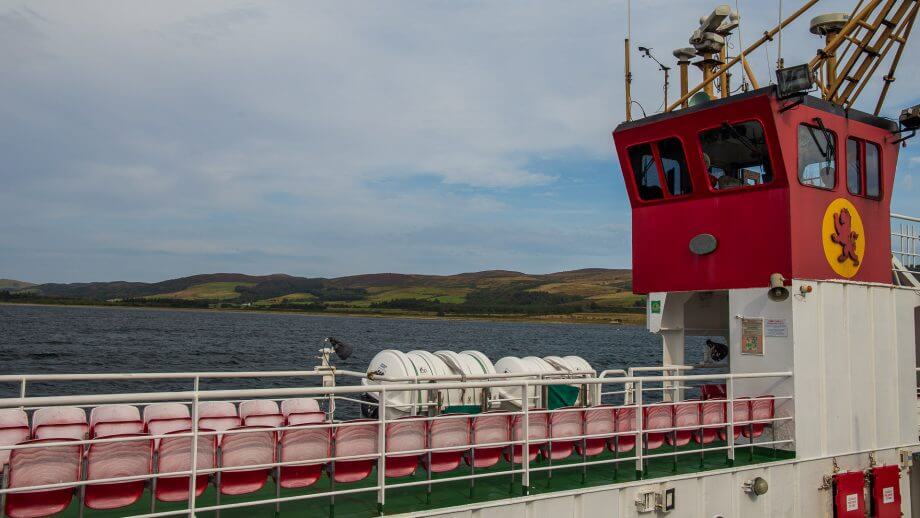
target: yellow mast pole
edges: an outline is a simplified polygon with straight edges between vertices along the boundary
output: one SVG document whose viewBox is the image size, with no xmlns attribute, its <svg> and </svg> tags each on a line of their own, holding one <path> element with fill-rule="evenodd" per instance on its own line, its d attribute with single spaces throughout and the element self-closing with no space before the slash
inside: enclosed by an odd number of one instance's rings
<svg viewBox="0 0 920 518">
<path fill-rule="evenodd" d="M 778 31 L 796 19 L 809 9 L 815 5 L 820 0 L 809 0 L 800 8 L 784 20 L 781 24 L 766 32 L 762 37 L 745 49 L 723 67 L 727 69 L 741 61 L 742 57 L 752 52 L 765 42 L 771 40 Z M 711 76 L 690 90 L 690 91 L 665 109 L 666 113 L 672 111 L 685 102 L 694 94 L 713 82 L 716 76 Z"/>
</svg>

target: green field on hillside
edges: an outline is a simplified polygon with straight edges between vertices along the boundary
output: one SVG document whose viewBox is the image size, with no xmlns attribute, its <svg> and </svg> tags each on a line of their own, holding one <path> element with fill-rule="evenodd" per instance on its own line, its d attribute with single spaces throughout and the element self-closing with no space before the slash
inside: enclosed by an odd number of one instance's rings
<svg viewBox="0 0 920 518">
<path fill-rule="evenodd" d="M 176 292 L 154 295 L 148 298 L 178 299 L 199 300 L 231 300 L 239 297 L 241 295 L 234 289 L 238 286 L 253 286 L 257 283 L 247 282 L 210 282 L 212 283 L 197 284 Z"/>
</svg>

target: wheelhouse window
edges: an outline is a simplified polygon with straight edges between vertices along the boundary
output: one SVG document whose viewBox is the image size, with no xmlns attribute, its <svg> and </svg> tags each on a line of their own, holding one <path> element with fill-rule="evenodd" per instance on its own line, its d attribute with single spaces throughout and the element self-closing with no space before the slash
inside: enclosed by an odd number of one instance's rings
<svg viewBox="0 0 920 518">
<path fill-rule="evenodd" d="M 836 136 L 830 131 L 823 127 L 801 124 L 798 129 L 798 177 L 801 184 L 822 189 L 833 189 L 836 184 Z"/>
<path fill-rule="evenodd" d="M 692 189 L 689 171 L 686 162 L 684 151 L 680 140 L 676 138 L 668 138 L 657 143 L 668 191 L 672 195 L 677 196 L 691 193 Z"/>
<path fill-rule="evenodd" d="M 663 192 L 660 181 L 658 166 L 650 144 L 644 144 L 630 148 L 629 152 L 631 164 L 639 196 L 643 200 L 654 200 L 663 198 Z"/>
<path fill-rule="evenodd" d="M 640 199 L 647 201 L 688 194 L 692 191 L 690 176 L 682 144 L 679 139 L 673 137 L 656 142 L 638 145 L 629 148 L 628 153 L 637 190 Z"/>
<path fill-rule="evenodd" d="M 880 167 L 879 148 L 876 144 L 865 142 L 865 166 L 866 188 L 866 194 L 868 197 L 877 198 L 880 196 Z"/>
<path fill-rule="evenodd" d="M 848 190 L 851 194 L 873 198 L 878 198 L 880 194 L 880 151 L 878 145 L 857 138 L 847 138 L 847 182 Z"/>
<path fill-rule="evenodd" d="M 850 137 L 847 141 L 846 155 L 847 157 L 847 184 L 848 190 L 851 194 L 858 195 L 863 194 L 862 187 L 862 171 L 860 142 Z"/>
<path fill-rule="evenodd" d="M 703 155 L 711 187 L 716 190 L 725 190 L 758 186 L 772 182 L 773 176 L 765 134 L 762 126 L 757 120 L 733 124 L 725 123 L 720 127 L 699 133 Z"/>
</svg>

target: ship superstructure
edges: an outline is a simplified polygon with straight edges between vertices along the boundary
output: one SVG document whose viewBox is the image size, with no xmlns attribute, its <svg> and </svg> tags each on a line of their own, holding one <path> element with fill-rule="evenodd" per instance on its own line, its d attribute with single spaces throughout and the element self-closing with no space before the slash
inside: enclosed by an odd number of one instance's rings
<svg viewBox="0 0 920 518">
<path fill-rule="evenodd" d="M 648 329 L 662 338 L 662 363 L 653 366 L 601 369 L 576 356 L 490 358 L 478 351 L 382 351 L 363 373 L 336 368 L 334 360 L 352 354 L 346 343 L 331 338 L 321 351 L 317 368 L 302 371 L 91 374 L 0 376 L 0 382 L 17 386 L 19 396 L 0 399 L 0 461 L 3 465 L 0 513 L 16 517 L 60 515 L 258 515 L 365 516 L 369 515 L 699 517 L 887 517 L 919 515 L 920 497 L 917 384 L 920 339 L 920 219 L 890 213 L 899 149 L 920 125 L 920 108 L 906 109 L 897 122 L 878 116 L 920 4 L 895 0 L 862 2 L 850 13 L 817 16 L 810 27 L 825 43 L 811 63 L 778 68 L 777 85 L 759 87 L 746 57 L 818 2 L 811 0 L 749 47 L 730 57 L 725 42 L 742 21 L 727 5 L 716 8 L 690 36 L 691 47 L 675 50 L 680 70 L 680 97 L 659 114 L 624 122 L 612 133 L 633 212 L 634 290 L 647 296 Z M 889 70 L 873 114 L 853 107 L 873 72 L 884 64 Z M 68 383 L 99 383 L 94 393 L 32 397 L 28 390 L 36 383 Z M 215 380 L 256 380 L 288 379 L 286 388 L 222 389 Z M 692 336 L 707 337 L 704 362 L 693 365 L 687 361 Z M 140 384 L 135 392 L 110 394 L 104 386 L 111 381 Z M 185 380 L 188 390 L 150 391 L 161 380 Z M 704 79 L 694 87 L 689 86 L 689 65 L 699 66 Z M 743 93 L 732 95 L 731 71 L 740 70 Z"/>
</svg>

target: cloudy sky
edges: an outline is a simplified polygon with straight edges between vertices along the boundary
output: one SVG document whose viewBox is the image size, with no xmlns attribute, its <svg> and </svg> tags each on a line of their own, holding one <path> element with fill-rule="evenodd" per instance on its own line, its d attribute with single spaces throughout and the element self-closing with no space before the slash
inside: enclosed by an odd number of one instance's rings
<svg viewBox="0 0 920 518">
<path fill-rule="evenodd" d="M 446 273 L 502 268 L 538 273 L 585 267 L 629 267 L 630 212 L 609 133 L 622 119 L 622 42 L 626 25 L 625 1 L 289 1 L 135 1 L 2 1 L 0 8 L 0 276 L 32 281 L 150 280 L 217 271 L 331 276 L 380 271 Z M 634 40 L 665 58 L 685 43 L 697 19 L 715 4 L 697 0 L 634 0 Z M 915 213 L 920 205 L 920 157 L 915 144 L 902 152 L 894 208 Z M 889 100 L 889 116 L 918 99 L 920 44 L 913 38 Z M 776 2 L 741 0 L 742 35 L 748 43 L 776 20 Z M 635 58 L 636 96 L 650 114 L 662 104 L 657 72 L 652 62 Z M 787 64 L 807 61 L 820 41 L 807 33 L 808 15 L 785 32 L 784 54 Z M 752 60 L 763 82 L 778 49 L 773 44 Z M 847 9 L 853 3 L 824 0 L 814 13 Z"/>
</svg>

